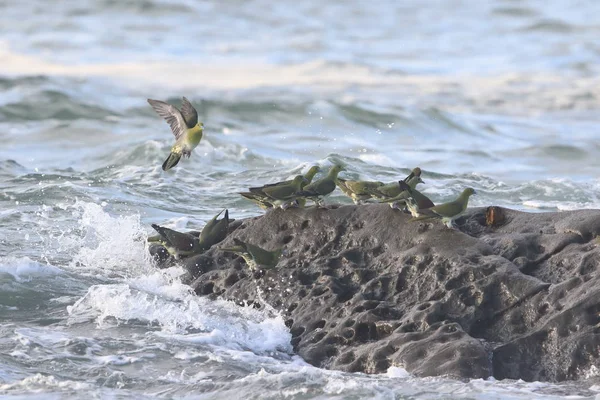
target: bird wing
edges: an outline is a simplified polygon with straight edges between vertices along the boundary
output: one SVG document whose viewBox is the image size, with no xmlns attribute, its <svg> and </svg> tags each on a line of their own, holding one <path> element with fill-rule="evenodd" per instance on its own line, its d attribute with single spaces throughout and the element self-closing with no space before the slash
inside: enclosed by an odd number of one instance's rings
<svg viewBox="0 0 600 400">
<path fill-rule="evenodd" d="M 335 181 L 332 179 L 324 179 L 317 182 L 316 185 L 317 192 L 322 195 L 326 195 L 332 192 L 336 187 Z"/>
<path fill-rule="evenodd" d="M 420 209 L 427 209 L 435 207 L 435 204 L 426 196 L 420 192 L 414 189 L 413 193 L 413 197 L 415 201 L 416 201 L 419 208 Z"/>
<path fill-rule="evenodd" d="M 191 235 L 186 233 L 182 233 L 168 228 L 159 226 L 153 223 L 152 226 L 165 240 L 169 245 L 180 251 L 192 251 L 196 242 L 199 240 Z"/>
<path fill-rule="evenodd" d="M 181 113 L 186 123 L 187 127 L 191 128 L 195 126 L 198 122 L 198 114 L 196 110 L 189 101 L 186 97 L 183 97 L 182 102 Z"/>
<path fill-rule="evenodd" d="M 210 230 L 203 229 L 202 234 L 200 236 L 200 242 L 204 245 L 209 248 L 213 245 L 218 243 L 225 239 L 226 235 L 227 237 L 229 222 L 229 216 L 228 211 L 229 210 L 225 209 L 225 215 L 223 219 L 217 220 L 215 224 L 210 226 Z M 217 215 L 219 215 L 224 211 L 220 211 L 222 212 Z"/>
<path fill-rule="evenodd" d="M 248 190 L 252 193 L 262 195 L 266 195 L 263 191 L 264 189 L 269 188 L 284 186 L 292 184 L 293 180 L 285 180 L 287 181 L 282 181 L 274 183 L 266 184 L 262 186 L 258 187 L 252 187 Z"/>
<path fill-rule="evenodd" d="M 180 111 L 176 107 L 164 102 L 158 100 L 148 99 L 148 102 L 152 107 L 157 114 L 165 119 L 169 124 L 173 133 L 177 140 L 185 133 L 187 129 L 186 122 Z"/>
<path fill-rule="evenodd" d="M 264 188 L 262 192 L 272 199 L 279 200 L 284 200 L 291 199 L 297 190 L 296 186 L 292 184 L 283 185 L 268 187 Z"/>
<path fill-rule="evenodd" d="M 260 265 L 267 268 L 274 268 L 278 263 L 281 252 L 280 250 L 274 251 L 269 251 L 262 248 L 258 246 L 246 243 L 247 250 L 250 255 L 255 262 Z"/>
<path fill-rule="evenodd" d="M 429 211 L 441 217 L 452 217 L 458 214 L 462 211 L 462 204 L 456 200 L 436 206 L 422 211 Z"/>
</svg>

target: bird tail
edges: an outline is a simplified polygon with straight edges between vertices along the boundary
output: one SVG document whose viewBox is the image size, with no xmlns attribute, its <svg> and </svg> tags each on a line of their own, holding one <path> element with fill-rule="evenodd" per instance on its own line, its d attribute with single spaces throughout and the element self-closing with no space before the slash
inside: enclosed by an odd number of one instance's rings
<svg viewBox="0 0 600 400">
<path fill-rule="evenodd" d="M 162 170 L 166 171 L 172 168 L 177 165 L 182 156 L 181 153 L 179 153 L 171 152 L 168 157 L 164 162 L 162 165 Z"/>
</svg>

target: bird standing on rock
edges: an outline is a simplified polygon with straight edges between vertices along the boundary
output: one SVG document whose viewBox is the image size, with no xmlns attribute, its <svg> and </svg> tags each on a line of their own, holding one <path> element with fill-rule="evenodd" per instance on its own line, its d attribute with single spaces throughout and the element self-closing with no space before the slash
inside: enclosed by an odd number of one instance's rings
<svg viewBox="0 0 600 400">
<path fill-rule="evenodd" d="M 354 204 L 358 205 L 367 200 L 372 198 L 371 191 L 383 185 L 383 182 L 375 181 L 368 181 L 346 180 L 339 178 L 337 180 L 337 185 L 340 189 L 345 194 L 353 200 Z"/>
<path fill-rule="evenodd" d="M 456 200 L 438 205 L 427 209 L 420 209 L 416 201 L 412 197 L 409 203 L 409 208 L 412 208 L 411 213 L 417 214 L 418 216 L 411 219 L 411 221 L 417 221 L 431 219 L 441 219 L 445 225 L 451 228 L 454 226 L 454 221 L 462 215 L 466 211 L 469 199 L 470 196 L 476 194 L 476 191 L 472 188 L 465 188 Z"/>
<path fill-rule="evenodd" d="M 283 253 L 283 249 L 273 250 L 275 251 L 269 251 L 252 244 L 244 242 L 236 238 L 233 239 L 235 245 L 231 247 L 223 247 L 219 249 L 224 252 L 230 252 L 243 257 L 246 263 L 251 270 L 256 271 L 262 267 L 266 269 L 270 269 L 275 268 L 278 263 L 280 258 Z"/>
<path fill-rule="evenodd" d="M 402 192 L 398 186 L 397 182 L 393 182 L 369 190 L 370 194 L 374 197 L 381 200 L 389 199 L 397 196 Z M 411 172 L 404 180 L 407 184 L 415 183 L 410 187 L 415 187 L 417 183 L 424 183 L 420 178 L 422 172 L 420 168 L 416 166 Z"/>
<path fill-rule="evenodd" d="M 408 183 L 404 181 L 399 181 L 398 184 L 401 192 L 398 196 L 380 201 L 382 203 L 389 203 L 393 209 L 400 209 L 406 206 L 412 214 L 412 209 L 408 206 L 408 201 L 411 197 L 419 209 L 427 209 L 435 206 L 435 204 L 426 196 L 417 190 L 416 189 L 417 184 L 423 181 L 419 178 L 418 182 L 416 177 L 413 177 Z M 413 213 L 413 216 L 419 216 Z"/>
<path fill-rule="evenodd" d="M 151 226 L 159 233 L 160 237 L 159 242 L 164 245 L 168 252 L 178 259 L 183 256 L 188 256 L 202 253 L 207 250 L 212 246 L 224 240 L 228 232 L 229 223 L 234 220 L 229 219 L 228 210 L 223 210 L 210 220 L 204 227 L 198 236 L 188 233 L 179 232 L 172 229 L 153 224 Z M 217 219 L 223 212 L 225 211 L 224 217 L 219 220 Z"/>
<path fill-rule="evenodd" d="M 295 195 L 299 200 L 304 199 L 309 199 L 315 202 L 318 207 L 322 206 L 323 197 L 324 197 L 335 191 L 338 173 L 345 169 L 340 165 L 334 165 L 325 177 L 318 180 L 306 186 L 300 191 L 298 191 Z"/>
<path fill-rule="evenodd" d="M 280 187 L 286 187 L 293 184 L 294 180 L 287 180 L 285 181 L 263 185 L 264 186 L 250 188 L 248 192 L 240 192 L 239 194 L 257 204 L 262 208 L 266 210 L 270 209 L 274 207 L 274 201 L 267 193 L 273 193 L 271 188 Z M 300 179 L 299 177 L 303 178 L 300 185 L 300 189 L 304 188 L 306 185 L 310 184 L 315 175 L 320 171 L 320 167 L 315 165 L 311 167 L 305 175 L 298 175 L 293 179 Z M 285 202 L 280 205 L 283 208 L 285 208 L 293 203 L 295 199 L 291 198 L 288 202 Z"/>
<path fill-rule="evenodd" d="M 147 99 L 148 102 L 159 116 L 163 117 L 169 124 L 176 140 L 168 157 L 162 165 L 162 169 L 166 171 L 174 167 L 178 163 L 182 156 L 189 158 L 193 150 L 199 143 L 203 135 L 203 124 L 198 122 L 198 113 L 185 96 L 182 100 L 181 112 L 174 106 L 159 100 Z"/>
<path fill-rule="evenodd" d="M 156 224 L 151 224 L 152 228 L 158 232 L 161 238 L 160 243 L 165 246 L 168 252 L 177 259 L 188 256 L 202 253 L 208 249 L 199 239 L 191 234 L 176 231 L 172 229 L 160 226 Z"/>
</svg>

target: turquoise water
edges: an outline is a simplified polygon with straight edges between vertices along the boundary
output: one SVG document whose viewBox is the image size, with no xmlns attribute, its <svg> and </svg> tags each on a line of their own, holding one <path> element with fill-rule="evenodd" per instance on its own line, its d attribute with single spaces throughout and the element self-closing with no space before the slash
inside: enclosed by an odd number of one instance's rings
<svg viewBox="0 0 600 400">
<path fill-rule="evenodd" d="M 261 214 L 260 210 L 235 194 L 249 186 L 288 178 L 316 163 L 326 168 L 336 161 L 347 165 L 343 177 L 394 181 L 416 166 L 423 168 L 424 190 L 436 203 L 450 199 L 468 185 L 478 189 L 471 205 L 500 205 L 537 212 L 600 207 L 600 146 L 599 20 L 600 3 L 593 1 L 398 1 L 325 3 L 309 0 L 300 4 L 264 1 L 178 2 L 104 0 L 49 5 L 44 2 L 0 3 L 0 317 L 0 394 L 75 397 L 83 391 L 94 396 L 189 396 L 221 398 L 243 392 L 248 398 L 447 398 L 552 398 L 572 394 L 593 396 L 598 389 L 589 382 L 557 385 L 516 382 L 475 381 L 466 383 L 440 378 L 418 379 L 397 368 L 377 377 L 314 369 L 291 353 L 290 334 L 276 310 L 260 312 L 195 297 L 177 280 L 182 270 L 155 271 L 147 256 L 144 241 L 153 222 L 181 229 L 198 227 L 226 206 L 234 219 Z M 185 95 L 197 106 L 206 135 L 191 157 L 166 174 L 160 168 L 173 141 L 169 128 L 145 102 L 148 97 L 176 103 Z M 337 190 L 328 202 L 350 202 Z"/>
</svg>

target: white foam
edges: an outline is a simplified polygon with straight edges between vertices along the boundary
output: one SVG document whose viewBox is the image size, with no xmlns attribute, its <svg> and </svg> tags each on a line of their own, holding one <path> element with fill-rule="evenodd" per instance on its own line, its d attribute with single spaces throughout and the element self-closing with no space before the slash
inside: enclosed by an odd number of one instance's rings
<svg viewBox="0 0 600 400">
<path fill-rule="evenodd" d="M 397 366 L 393 366 L 389 367 L 385 375 L 391 378 L 407 378 L 411 376 L 405 369 Z"/>
<path fill-rule="evenodd" d="M 84 297 L 68 308 L 70 323 L 78 323 L 91 320 L 95 320 L 100 328 L 114 325 L 111 321 L 115 318 L 118 322 L 141 321 L 150 324 L 158 324 L 162 329 L 157 335 L 173 340 L 190 343 L 220 346 L 235 349 L 248 349 L 258 353 L 267 352 L 291 352 L 291 336 L 281 316 L 263 311 L 241 307 L 226 301 L 213 301 L 193 295 L 186 286 L 167 277 L 161 283 L 158 272 L 146 279 L 136 279 L 132 284 L 93 285 Z M 153 280 L 157 285 L 151 286 Z"/>
<path fill-rule="evenodd" d="M 600 204 L 596 203 L 582 202 L 556 201 L 538 201 L 530 200 L 522 202 L 524 206 L 533 208 L 538 209 L 555 209 L 559 211 L 570 211 L 584 209 L 600 209 Z"/>
<path fill-rule="evenodd" d="M 106 365 L 114 365 L 119 366 L 131 364 L 141 361 L 143 359 L 140 357 L 132 357 L 124 355 L 108 355 L 106 356 L 95 356 L 95 360 L 101 364 Z"/>
<path fill-rule="evenodd" d="M 53 376 L 38 374 L 37 374 L 9 384 L 4 384 L 0 385 L 0 392 L 20 390 L 26 390 L 29 392 L 40 393 L 49 391 L 49 389 L 60 389 L 64 390 L 66 389 L 76 391 L 82 391 L 82 392 L 91 390 L 96 387 L 92 384 L 67 380 L 59 380 Z"/>
<path fill-rule="evenodd" d="M 15 278 L 18 282 L 30 281 L 36 278 L 45 278 L 61 274 L 65 271 L 49 264 L 41 264 L 32 260 L 27 257 L 23 257 L 17 258 L 8 256 L 10 257 L 0 257 L 0 273 L 8 274 Z"/>
<path fill-rule="evenodd" d="M 94 203 L 78 202 L 73 206 L 75 217 L 79 216 L 79 224 L 84 236 L 71 236 L 72 246 L 78 248 L 69 267 L 80 272 L 86 271 L 96 274 L 124 277 L 143 275 L 153 270 L 147 248 L 145 229 L 142 226 L 139 215 L 117 216 L 112 216 L 104 210 L 102 206 Z"/>
</svg>

